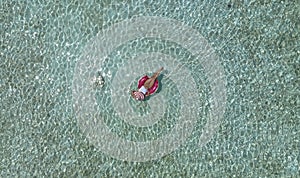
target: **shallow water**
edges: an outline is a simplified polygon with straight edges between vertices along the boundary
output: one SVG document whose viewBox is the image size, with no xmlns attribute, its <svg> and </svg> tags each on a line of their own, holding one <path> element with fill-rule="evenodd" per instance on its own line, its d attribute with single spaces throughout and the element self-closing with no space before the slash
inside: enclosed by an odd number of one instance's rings
<svg viewBox="0 0 300 178">
<path fill-rule="evenodd" d="M 152 176 L 159 177 L 255 177 L 264 176 L 295 177 L 300 173 L 299 142 L 299 40 L 299 4 L 293 1 L 287 2 L 278 1 L 261 3 L 257 1 L 243 3 L 239 1 L 190 3 L 185 1 L 176 2 L 160 0 L 156 1 L 109 2 L 49 1 L 14 2 L 8 1 L 1 2 L 1 41 L 0 82 L 1 160 L 0 165 L 1 177 L 46 176 L 148 177 Z M 130 90 L 135 89 L 138 79 L 145 74 L 150 75 L 163 65 L 165 69 L 160 77 L 160 87 L 157 93 L 143 102 L 136 102 L 130 98 Z M 93 79 L 99 75 L 103 76 L 105 83 L 103 87 L 93 85 Z"/>
</svg>

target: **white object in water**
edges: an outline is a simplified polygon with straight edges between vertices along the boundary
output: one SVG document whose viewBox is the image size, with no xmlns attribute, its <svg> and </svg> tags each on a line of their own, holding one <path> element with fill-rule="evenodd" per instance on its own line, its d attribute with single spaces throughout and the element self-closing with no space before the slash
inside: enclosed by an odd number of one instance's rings
<svg viewBox="0 0 300 178">
<path fill-rule="evenodd" d="M 104 85 L 105 84 L 103 76 L 99 75 L 99 76 L 93 78 L 92 81 L 93 86 L 96 87 L 102 88 Z"/>
</svg>

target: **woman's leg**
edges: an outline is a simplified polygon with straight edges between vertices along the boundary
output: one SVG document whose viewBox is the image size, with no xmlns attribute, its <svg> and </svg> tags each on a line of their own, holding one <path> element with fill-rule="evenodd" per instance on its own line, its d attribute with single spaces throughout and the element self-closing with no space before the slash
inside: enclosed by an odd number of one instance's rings
<svg viewBox="0 0 300 178">
<path fill-rule="evenodd" d="M 163 67 L 162 67 L 156 72 L 147 80 L 146 81 L 144 84 L 144 87 L 147 89 L 151 88 L 155 82 L 156 78 L 158 77 L 160 73 L 163 69 Z"/>
</svg>

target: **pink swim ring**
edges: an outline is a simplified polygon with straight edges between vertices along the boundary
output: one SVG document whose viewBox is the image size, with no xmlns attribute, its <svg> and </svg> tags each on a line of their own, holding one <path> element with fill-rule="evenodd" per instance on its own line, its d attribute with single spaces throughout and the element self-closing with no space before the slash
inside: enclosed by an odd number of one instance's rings
<svg viewBox="0 0 300 178">
<path fill-rule="evenodd" d="M 152 87 L 148 89 L 148 91 L 150 95 L 154 94 L 157 90 L 159 86 L 159 83 L 157 79 L 156 78 L 155 82 Z M 149 78 L 146 74 L 144 77 L 143 75 L 143 77 L 139 79 L 138 84 L 138 89 L 140 89 Z"/>
</svg>

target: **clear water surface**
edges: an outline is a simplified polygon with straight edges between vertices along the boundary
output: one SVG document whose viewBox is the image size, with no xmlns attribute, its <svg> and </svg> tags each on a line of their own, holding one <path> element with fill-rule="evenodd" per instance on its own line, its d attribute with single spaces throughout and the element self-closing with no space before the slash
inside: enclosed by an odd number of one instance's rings
<svg viewBox="0 0 300 178">
<path fill-rule="evenodd" d="M 298 1 L 241 1 L 237 0 L 219 1 L 173 1 L 169 0 L 105 1 L 79 1 L 75 0 L 63 1 L 7 1 L 0 1 L 1 42 L 0 79 L 0 123 L 0 173 L 1 177 L 84 177 L 296 177 L 300 175 L 299 104 L 300 6 Z M 143 74 L 150 75 L 161 66 L 166 67 L 160 78 L 160 90 L 144 102 L 136 102 L 130 98 L 129 92 L 136 87 L 136 83 Z M 99 75 L 103 76 L 105 83 L 103 87 L 95 86 L 93 79 Z"/>
</svg>

